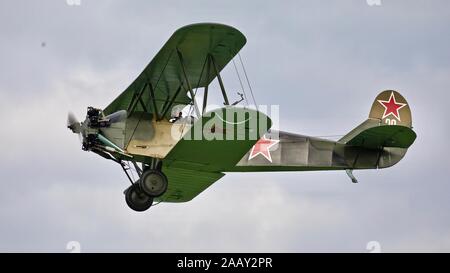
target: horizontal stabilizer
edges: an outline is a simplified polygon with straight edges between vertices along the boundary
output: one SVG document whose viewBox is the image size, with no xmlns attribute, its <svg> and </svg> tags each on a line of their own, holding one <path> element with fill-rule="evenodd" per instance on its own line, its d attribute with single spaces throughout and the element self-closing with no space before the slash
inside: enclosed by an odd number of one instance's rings
<svg viewBox="0 0 450 273">
<path fill-rule="evenodd" d="M 373 103 L 369 114 L 369 118 L 338 141 L 339 142 L 347 145 L 371 149 L 396 148 L 408 149 L 416 139 L 416 134 L 412 129 L 412 120 L 410 108 L 406 100 L 399 92 L 392 90 L 387 90 L 380 93 L 376 98 Z"/>
<path fill-rule="evenodd" d="M 404 126 L 396 125 L 383 125 L 375 127 L 364 130 L 350 140 L 345 144 L 349 145 L 356 146 L 373 149 L 385 147 L 408 148 L 413 143 L 416 138 L 416 133 L 410 128 Z"/>
</svg>

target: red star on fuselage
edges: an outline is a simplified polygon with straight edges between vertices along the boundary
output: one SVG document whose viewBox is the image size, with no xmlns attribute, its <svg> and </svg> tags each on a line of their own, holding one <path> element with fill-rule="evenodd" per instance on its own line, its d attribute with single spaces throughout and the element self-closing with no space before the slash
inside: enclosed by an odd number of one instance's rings
<svg viewBox="0 0 450 273">
<path fill-rule="evenodd" d="M 377 101 L 385 108 L 384 111 L 382 119 L 383 119 L 392 114 L 392 115 L 400 121 L 401 121 L 399 111 L 402 108 L 408 104 L 404 103 L 400 103 L 396 101 L 394 94 L 392 91 L 390 97 L 388 101 L 380 100 Z"/>
<path fill-rule="evenodd" d="M 262 138 L 258 140 L 252 148 L 250 153 L 249 160 L 253 159 L 255 157 L 259 154 L 263 155 L 266 159 L 272 162 L 272 160 L 270 152 L 270 148 L 272 147 L 279 142 L 279 140 L 269 139 L 267 139 L 264 135 Z"/>
</svg>

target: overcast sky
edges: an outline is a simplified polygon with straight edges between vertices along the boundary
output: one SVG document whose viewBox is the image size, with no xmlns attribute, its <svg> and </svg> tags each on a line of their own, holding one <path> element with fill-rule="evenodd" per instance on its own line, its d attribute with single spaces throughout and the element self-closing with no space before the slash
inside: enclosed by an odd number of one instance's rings
<svg viewBox="0 0 450 273">
<path fill-rule="evenodd" d="M 365 252 L 368 241 L 379 241 L 382 251 L 450 251 L 450 204 L 449 131 L 450 43 L 450 1 L 381 0 L 382 6 L 369 6 L 365 0 L 331 1 L 138 1 L 82 0 L 79 6 L 68 5 L 66 0 L 28 1 L 22 0 L 4 1 L 0 1 L 0 119 L 2 147 L 0 161 L 0 251 L 48 251 L 67 252 L 66 245 L 68 241 L 80 241 L 82 251 L 208 251 L 305 252 L 312 251 Z M 342 135 L 366 119 L 373 100 L 380 91 L 391 88 L 400 91 L 409 102 L 418 138 L 401 162 L 392 168 L 381 170 L 355 171 L 360 184 L 352 184 L 344 172 L 236 173 L 227 175 L 191 202 L 180 204 L 161 204 L 144 213 L 132 212 L 125 203 L 123 193 L 129 182 L 117 164 L 81 150 L 78 138 L 65 128 L 67 113 L 70 109 L 81 119 L 89 105 L 104 107 L 129 85 L 177 28 L 197 22 L 217 22 L 231 25 L 242 31 L 248 41 L 241 52 L 255 93 L 257 104 L 280 104 L 280 130 L 312 135 Z M 230 90 L 239 90 L 238 80 L 230 64 L 222 76 Z"/>
</svg>

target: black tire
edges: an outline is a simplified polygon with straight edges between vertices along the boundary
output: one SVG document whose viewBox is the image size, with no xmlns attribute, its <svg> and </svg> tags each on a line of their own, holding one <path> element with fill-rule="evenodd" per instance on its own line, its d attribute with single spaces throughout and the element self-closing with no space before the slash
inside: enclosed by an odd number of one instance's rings
<svg viewBox="0 0 450 273">
<path fill-rule="evenodd" d="M 161 172 L 156 170 L 146 170 L 142 175 L 139 181 L 140 187 L 143 192 L 152 197 L 158 197 L 162 195 L 166 192 L 168 185 L 168 180 L 166 176 Z"/>
<path fill-rule="evenodd" d="M 145 211 L 151 207 L 153 203 L 153 197 L 150 196 L 146 194 L 140 189 L 139 185 L 135 184 L 135 185 L 129 187 L 125 192 L 125 199 L 127 204 L 132 210 L 140 212 Z"/>
</svg>

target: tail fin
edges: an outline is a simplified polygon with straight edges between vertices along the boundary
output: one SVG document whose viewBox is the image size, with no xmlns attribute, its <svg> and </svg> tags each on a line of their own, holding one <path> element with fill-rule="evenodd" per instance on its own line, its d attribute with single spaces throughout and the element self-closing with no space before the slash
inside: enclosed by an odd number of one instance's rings
<svg viewBox="0 0 450 273">
<path fill-rule="evenodd" d="M 377 161 L 377 167 L 386 167 L 391 166 L 398 162 L 403 157 L 407 150 L 413 143 L 416 138 L 416 134 L 412 129 L 412 119 L 410 107 L 404 97 L 396 91 L 391 90 L 387 90 L 380 93 L 373 102 L 372 107 L 369 114 L 369 118 L 338 141 L 355 151 L 355 148 L 363 148 L 367 150 L 373 150 L 382 151 Z M 355 157 L 352 154 L 351 158 Z"/>
<path fill-rule="evenodd" d="M 372 105 L 369 115 L 369 119 L 379 120 L 383 125 L 399 125 L 407 127 L 412 128 L 412 120 L 411 111 L 409 106 L 406 100 L 399 92 L 391 90 L 387 90 L 382 92 L 377 96 Z"/>
</svg>

